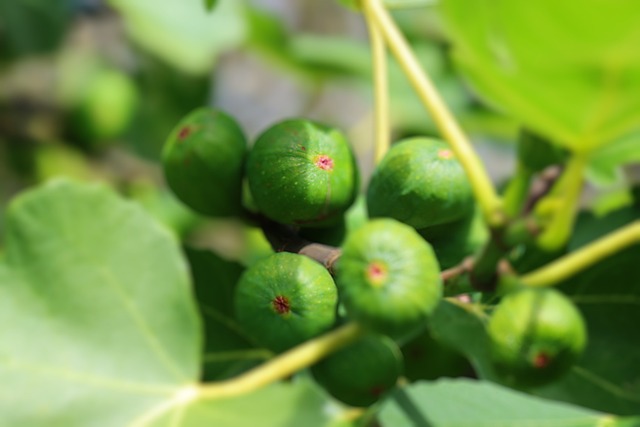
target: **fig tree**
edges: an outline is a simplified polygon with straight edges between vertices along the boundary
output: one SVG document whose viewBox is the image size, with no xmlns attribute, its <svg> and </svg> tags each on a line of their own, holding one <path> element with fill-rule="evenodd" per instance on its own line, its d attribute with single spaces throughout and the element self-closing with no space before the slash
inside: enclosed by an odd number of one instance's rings
<svg viewBox="0 0 640 427">
<path fill-rule="evenodd" d="M 314 379 L 331 395 L 342 402 L 352 406 L 362 407 L 371 405 L 381 398 L 386 392 L 394 387 L 403 370 L 402 355 L 396 343 L 389 338 L 381 335 L 368 335 L 329 356 L 311 368 Z"/>
<path fill-rule="evenodd" d="M 254 338 L 257 343 L 276 352 L 281 352 L 331 329 L 336 319 L 337 291 L 331 276 L 322 265 L 303 255 L 282 252 L 273 254 L 260 260 L 245 271 L 237 285 L 234 304 L 236 318 L 247 334 Z"/>
<path fill-rule="evenodd" d="M 332 225 L 340 220 L 343 214 L 352 203 L 356 195 L 358 184 L 358 174 L 354 157 L 345 136 L 337 129 L 304 119 L 291 119 L 276 124 L 259 136 L 248 156 L 247 175 L 250 189 L 256 205 L 262 213 L 273 220 L 281 223 L 308 226 L 317 225 L 321 226 Z"/>
<path fill-rule="evenodd" d="M 348 235 L 342 248 L 342 255 L 336 267 L 336 280 L 341 298 L 349 316 L 362 322 L 381 332 L 393 335 L 407 334 L 421 328 L 440 300 L 443 292 L 439 266 L 431 246 L 411 227 L 392 219 L 385 218 L 370 221 Z"/>
<path fill-rule="evenodd" d="M 474 203 L 471 187 L 464 171 L 450 148 L 442 141 L 430 138 L 418 137 L 400 141 L 393 145 L 374 171 L 367 190 L 367 206 L 370 217 L 391 217 L 418 229 L 454 221 L 462 218 L 473 210 Z"/>
<path fill-rule="evenodd" d="M 490 339 L 491 357 L 497 373 L 501 376 L 506 384 L 517 387 L 533 387 L 543 385 L 560 377 L 574 364 L 584 349 L 586 342 L 586 328 L 581 314 L 572 302 L 556 289 L 522 289 L 509 294 L 503 298 L 493 313 L 488 324 L 488 334 Z"/>
<path fill-rule="evenodd" d="M 221 111 L 208 108 L 199 108 L 189 114 L 178 123 L 169 136 L 163 149 L 162 158 L 165 176 L 169 186 L 180 200 L 195 211 L 208 216 L 231 216 L 241 212 L 243 168 L 246 152 L 246 141 L 242 130 L 232 117 Z"/>
</svg>

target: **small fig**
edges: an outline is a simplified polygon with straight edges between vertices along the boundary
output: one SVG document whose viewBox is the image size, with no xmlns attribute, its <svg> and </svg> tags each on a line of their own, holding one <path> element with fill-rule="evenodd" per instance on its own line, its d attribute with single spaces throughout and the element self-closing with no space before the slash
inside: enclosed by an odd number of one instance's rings
<svg viewBox="0 0 640 427">
<path fill-rule="evenodd" d="M 246 152 L 246 142 L 243 132 L 234 119 L 222 111 L 206 108 L 199 108 L 187 115 L 172 131 L 164 147 L 162 158 L 165 175 L 170 188 L 182 202 L 199 213 L 210 216 L 231 216 L 241 212 L 243 168 Z"/>
<path fill-rule="evenodd" d="M 254 338 L 257 343 L 277 352 L 281 352 L 318 335 L 330 329 L 336 321 L 337 290 L 330 274 L 322 265 L 303 255 L 282 252 L 273 254 L 257 262 L 244 272 L 237 286 L 234 303 L 236 318 L 247 334 Z"/>
<path fill-rule="evenodd" d="M 586 328 L 581 314 L 572 302 L 556 289 L 523 289 L 509 294 L 503 298 L 493 313 L 488 324 L 488 335 L 490 339 L 491 357 L 497 373 L 501 376 L 506 384 L 516 387 L 533 387 L 543 385 L 560 377 L 574 364 L 584 349 L 586 342 Z"/>
<path fill-rule="evenodd" d="M 344 135 L 336 129 L 304 119 L 293 119 L 281 122 L 273 126 L 260 135 L 249 154 L 247 166 L 247 175 L 251 192 L 258 208 L 269 218 L 280 223 L 309 226 L 316 225 L 321 226 L 332 225 L 340 220 L 342 215 L 354 201 L 358 184 L 358 174 L 354 157 Z"/>
<path fill-rule="evenodd" d="M 336 280 L 341 298 L 349 316 L 363 322 L 378 331 L 392 335 L 407 334 L 424 326 L 425 321 L 440 301 L 443 291 L 439 266 L 431 246 L 412 228 L 393 219 L 377 219 L 369 222 L 348 235 L 342 248 L 342 255 L 336 267 Z"/>
<path fill-rule="evenodd" d="M 367 192 L 367 205 L 370 217 L 391 217 L 418 229 L 454 221 L 463 217 L 472 211 L 474 203 L 470 184 L 462 167 L 447 144 L 439 140 L 421 137 L 403 140 L 394 144 L 376 168 L 371 178 Z"/>
<path fill-rule="evenodd" d="M 376 402 L 387 392 L 394 387 L 403 370 L 402 355 L 396 343 L 389 338 L 381 335 L 368 335 L 329 356 L 311 368 L 314 379 L 333 397 L 348 405 L 360 407 L 368 406 Z"/>
</svg>

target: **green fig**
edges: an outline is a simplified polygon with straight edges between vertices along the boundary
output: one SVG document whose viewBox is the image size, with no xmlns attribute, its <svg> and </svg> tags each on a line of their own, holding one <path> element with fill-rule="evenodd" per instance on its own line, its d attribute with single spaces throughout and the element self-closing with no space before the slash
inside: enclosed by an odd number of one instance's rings
<svg viewBox="0 0 640 427">
<path fill-rule="evenodd" d="M 303 255 L 282 252 L 273 254 L 257 262 L 244 272 L 237 286 L 234 303 L 236 318 L 247 334 L 262 346 L 277 352 L 281 352 L 329 330 L 335 324 L 337 305 L 337 290 L 330 274 L 321 264 Z"/>
<path fill-rule="evenodd" d="M 586 330 L 583 318 L 573 303 L 560 292 L 554 289 L 522 289 L 509 294 L 503 298 L 493 313 L 488 324 L 488 335 L 490 340 L 491 358 L 497 372 L 507 385 L 518 387 L 533 387 L 543 385 L 559 378 L 575 363 L 583 351 L 586 344 Z"/>
<path fill-rule="evenodd" d="M 377 401 L 387 392 L 394 387 L 403 369 L 402 355 L 396 343 L 389 338 L 381 335 L 367 335 L 354 343 L 334 353 L 312 367 L 311 371 L 314 378 L 330 395 L 348 405 L 359 407 L 369 406 Z"/>
<path fill-rule="evenodd" d="M 431 246 L 411 227 L 392 219 L 377 219 L 369 222 L 348 235 L 342 248 L 342 255 L 336 267 L 336 280 L 341 298 L 349 316 L 366 324 L 378 331 L 392 335 L 407 334 L 415 332 L 423 327 L 427 318 L 433 311 L 441 299 L 443 290 L 439 266 Z"/>
<path fill-rule="evenodd" d="M 260 211 L 272 220 L 282 223 L 308 226 L 315 225 L 321 226 L 332 225 L 340 220 L 343 214 L 353 202 L 358 188 L 358 173 L 353 155 L 346 139 L 342 133 L 336 129 L 304 119 L 294 119 L 281 122 L 271 127 L 259 136 L 248 156 L 247 171 L 249 186 L 255 202 Z"/>
<path fill-rule="evenodd" d="M 367 190 L 367 206 L 370 217 L 391 217 L 418 229 L 454 221 L 462 218 L 473 210 L 474 201 L 470 184 L 462 167 L 449 147 L 442 141 L 429 138 L 417 137 L 401 141 L 393 145 L 374 171 Z"/>
<path fill-rule="evenodd" d="M 120 136 L 130 125 L 137 111 L 140 101 L 140 95 L 134 82 L 127 74 L 115 69 L 98 69 L 90 76 L 77 98 L 71 112 L 71 118 L 74 135 L 81 140 L 89 144 L 110 140 Z"/>
<path fill-rule="evenodd" d="M 162 160 L 166 179 L 171 189 L 180 200 L 195 211 L 208 216 L 230 216 L 238 214 L 242 211 L 242 188 L 243 170 L 246 151 L 246 141 L 242 130 L 233 118 L 221 111 L 208 108 L 199 108 L 185 116 L 172 131 L 163 149 Z"/>
</svg>

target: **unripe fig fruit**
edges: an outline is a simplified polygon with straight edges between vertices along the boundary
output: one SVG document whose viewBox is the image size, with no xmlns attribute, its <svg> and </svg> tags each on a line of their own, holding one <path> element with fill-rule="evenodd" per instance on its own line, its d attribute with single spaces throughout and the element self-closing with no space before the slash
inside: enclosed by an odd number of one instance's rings
<svg viewBox="0 0 640 427">
<path fill-rule="evenodd" d="M 181 120 L 171 133 L 165 144 L 162 156 L 164 171 L 169 186 L 180 200 L 194 210 L 202 214 L 212 216 L 231 216 L 241 212 L 243 167 L 246 153 L 246 140 L 241 129 L 233 118 L 221 111 L 208 108 L 198 108 Z"/>
<path fill-rule="evenodd" d="M 349 316 L 362 322 L 381 332 L 392 335 L 407 334 L 420 328 L 439 302 L 443 292 L 439 266 L 431 247 L 413 228 L 389 218 L 372 220 L 348 235 L 343 246 L 341 257 L 336 267 L 336 280 L 341 298 Z"/>
<path fill-rule="evenodd" d="M 490 339 L 491 357 L 497 373 L 503 378 L 506 384 L 516 387 L 533 387 L 545 384 L 558 378 L 568 371 L 581 354 L 586 344 L 586 328 L 581 314 L 572 302 L 556 289 L 523 289 L 509 294 L 503 298 L 493 313 L 488 324 L 488 334 Z"/>
<path fill-rule="evenodd" d="M 139 102 L 139 95 L 138 90 L 132 79 L 126 74 L 118 70 L 112 69 L 100 69 L 91 75 L 71 111 L 72 126 L 76 137 L 90 144 L 115 138 L 122 134 L 129 126 L 138 108 Z"/>
<path fill-rule="evenodd" d="M 374 403 L 388 391 L 393 388 L 402 372 L 403 366 L 401 353 L 394 341 L 387 337 L 380 335 L 368 335 L 329 356 L 310 368 L 315 380 L 333 397 L 348 405 L 360 407 L 368 406 Z"/>
<path fill-rule="evenodd" d="M 257 262 L 244 272 L 237 286 L 234 303 L 237 320 L 243 328 L 257 343 L 277 352 L 281 352 L 331 329 L 336 319 L 337 290 L 330 274 L 322 265 L 303 255 L 282 252 L 273 254 Z"/>
<path fill-rule="evenodd" d="M 367 192 L 367 205 L 370 217 L 390 217 L 410 225 L 417 229 L 454 221 L 463 217 L 472 211 L 474 203 L 471 187 L 464 171 L 447 144 L 439 140 L 421 137 L 417 137 L 404 140 L 394 144 L 376 168 L 371 178 Z"/>
<path fill-rule="evenodd" d="M 247 166 L 247 175 L 252 195 L 260 211 L 273 220 L 282 223 L 308 226 L 315 225 L 323 226 L 332 224 L 340 220 L 342 215 L 355 199 L 358 183 L 358 174 L 353 155 L 344 135 L 336 129 L 303 119 L 293 119 L 281 122 L 273 126 L 260 135 L 249 154 Z"/>
</svg>

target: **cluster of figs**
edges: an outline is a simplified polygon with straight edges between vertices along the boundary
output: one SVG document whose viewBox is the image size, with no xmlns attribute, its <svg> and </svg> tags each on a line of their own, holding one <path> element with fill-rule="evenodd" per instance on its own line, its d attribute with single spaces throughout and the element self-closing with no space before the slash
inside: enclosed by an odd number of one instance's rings
<svg viewBox="0 0 640 427">
<path fill-rule="evenodd" d="M 433 138 L 415 137 L 396 142 L 375 168 L 365 194 L 367 217 L 355 227 L 345 227 L 345 214 L 360 195 L 360 179 L 355 156 L 344 134 L 339 129 L 306 119 L 289 119 L 275 124 L 259 135 L 249 150 L 243 130 L 231 116 L 216 109 L 200 108 L 187 115 L 172 131 L 163 150 L 163 163 L 166 180 L 177 197 L 193 210 L 210 217 L 232 216 L 253 217 L 257 214 L 292 228 L 302 235 L 334 235 L 340 229 L 340 257 L 330 273 L 322 264 L 301 254 L 277 251 L 246 268 L 235 288 L 234 311 L 237 322 L 256 343 L 279 354 L 349 321 L 357 321 L 371 332 L 316 364 L 310 370 L 316 381 L 338 400 L 353 406 L 369 406 L 394 387 L 400 377 L 416 370 L 405 365 L 411 359 L 402 350 L 428 333 L 428 321 L 443 297 L 442 270 L 474 252 L 487 239 L 487 232 L 475 207 L 471 187 L 458 160 L 444 142 Z M 511 385 L 539 385 L 562 375 L 583 350 L 586 335 L 581 315 L 560 292 L 528 289 L 508 294 L 496 308 L 487 326 L 496 370 Z"/>
</svg>

